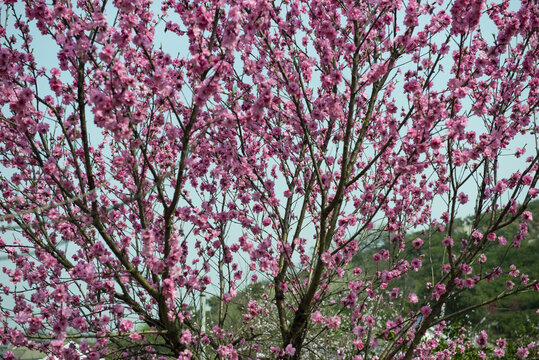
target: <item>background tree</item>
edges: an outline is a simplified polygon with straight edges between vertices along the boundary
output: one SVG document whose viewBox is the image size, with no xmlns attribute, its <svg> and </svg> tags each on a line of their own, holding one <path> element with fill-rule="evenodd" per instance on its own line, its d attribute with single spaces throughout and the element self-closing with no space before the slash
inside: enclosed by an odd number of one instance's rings
<svg viewBox="0 0 539 360">
<path fill-rule="evenodd" d="M 1 339 L 16 345 L 34 347 L 68 360 L 80 356 L 64 343 L 79 337 L 79 351 L 90 360 L 109 355 L 125 358 L 308 358 L 406 359 L 454 354 L 471 345 L 462 334 L 442 348 L 424 336 L 430 328 L 439 336 L 449 320 L 462 312 L 443 313 L 443 305 L 511 270 L 485 261 L 484 249 L 493 245 L 520 248 L 532 216 L 525 208 L 537 194 L 539 152 L 536 143 L 539 9 L 534 1 L 486 3 L 482 0 L 428 1 L 165 1 L 155 6 L 148 0 L 4 1 L 1 10 L 6 19 L 0 30 L 0 134 L 2 250 L 11 264 L 3 269 L 11 282 L 3 286 Z M 431 279 L 420 293 L 404 292 L 392 285 L 423 265 L 441 243 L 441 263 L 430 262 Z M 524 291 L 537 291 L 537 281 L 521 274 L 518 282 L 467 307 L 466 312 Z M 197 315 L 201 292 L 217 295 L 206 329 Z M 353 268 L 350 263 L 358 252 L 377 247 L 377 252 Z M 55 66 L 43 67 L 38 52 L 56 51 Z M 249 286 L 256 286 L 258 294 L 235 304 L 234 299 Z M 411 306 L 380 311 L 385 302 L 400 299 Z M 515 238 L 505 239 L 500 231 L 518 220 Z M 472 212 L 467 229 L 457 226 L 458 213 Z M 323 333 L 334 333 L 334 344 L 316 342 Z M 405 234 L 424 229 L 427 237 L 410 239 Z M 521 356 L 534 351 L 533 344 L 519 351 Z M 487 346 L 482 332 L 477 345 Z M 441 236 L 429 236 L 434 228 Z"/>
</svg>

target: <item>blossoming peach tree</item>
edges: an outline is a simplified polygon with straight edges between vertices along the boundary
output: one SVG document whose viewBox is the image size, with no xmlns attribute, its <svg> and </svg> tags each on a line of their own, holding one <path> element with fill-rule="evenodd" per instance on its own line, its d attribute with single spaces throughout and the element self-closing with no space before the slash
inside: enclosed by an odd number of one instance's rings
<svg viewBox="0 0 539 360">
<path fill-rule="evenodd" d="M 449 321 L 470 310 L 521 292 L 539 290 L 537 281 L 520 273 L 506 290 L 457 313 L 444 313 L 443 305 L 460 294 L 511 270 L 485 265 L 487 247 L 519 248 L 532 215 L 525 208 L 537 194 L 539 152 L 536 142 L 539 75 L 539 9 L 535 1 L 433 0 L 424 1 L 356 0 L 228 0 L 212 1 L 168 0 L 154 4 L 147 0 L 2 0 L 0 36 L 0 198 L 2 281 L 0 338 L 2 343 L 38 349 L 59 359 L 138 358 L 218 359 L 308 359 L 312 358 L 411 359 L 450 358 L 470 346 L 495 348 L 495 356 L 503 356 L 505 340 L 488 339 L 484 331 L 474 343 L 453 337 L 442 351 L 429 332 L 441 337 Z M 432 231 L 443 233 L 444 263 L 432 264 L 433 282 L 424 285 L 427 296 L 401 291 L 393 285 L 422 267 Z M 226 320 L 239 296 L 246 297 L 239 319 Z M 520 230 L 509 240 L 496 233 L 516 221 Z M 202 293 L 217 299 L 202 317 L 199 311 Z M 358 266 L 350 265 L 367 248 L 377 250 Z M 464 213 L 472 218 L 465 232 L 454 223 Z M 519 356 L 534 356 L 533 344 L 519 350 Z M 387 309 L 386 302 L 399 298 L 405 306 Z M 244 289 L 262 283 L 256 296 Z M 422 230 L 425 236 L 412 238 L 406 234 Z M 44 54 L 53 59 L 50 65 L 42 61 Z"/>
</svg>

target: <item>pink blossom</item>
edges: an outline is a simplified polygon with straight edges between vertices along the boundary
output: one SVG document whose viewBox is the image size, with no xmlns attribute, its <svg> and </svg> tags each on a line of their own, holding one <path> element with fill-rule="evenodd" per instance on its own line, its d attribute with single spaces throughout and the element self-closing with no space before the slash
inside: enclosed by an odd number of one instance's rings
<svg viewBox="0 0 539 360">
<path fill-rule="evenodd" d="M 408 26 L 409 27 L 413 27 L 418 26 L 418 4 L 416 0 L 411 0 L 413 1 L 409 1 L 406 10 L 406 14 L 404 20 L 404 25 Z"/>
<path fill-rule="evenodd" d="M 501 264 L 486 256 L 488 247 L 508 244 L 503 234 L 515 227 L 510 249 L 519 252 L 534 224 L 527 199 L 539 196 L 535 182 L 539 164 L 533 139 L 538 130 L 533 121 L 538 102 L 537 1 L 487 3 L 483 0 L 422 1 L 287 1 L 277 4 L 266 1 L 183 1 L 113 0 L 105 8 L 94 2 L 4 0 L 11 15 L 0 31 L 0 171 L 0 248 L 6 282 L 1 287 L 0 339 L 15 346 L 27 346 L 65 359 L 78 358 L 75 344 L 67 341 L 68 328 L 96 338 L 78 345 L 83 358 L 97 360 L 118 350 L 117 358 L 166 358 L 173 352 L 181 360 L 193 358 L 203 344 L 222 360 L 246 357 L 308 358 L 315 353 L 329 359 L 411 355 L 418 358 L 451 358 L 473 346 L 472 333 L 461 330 L 440 349 L 440 338 L 448 324 L 434 318 L 434 338 L 418 340 L 417 317 L 443 317 L 441 302 L 468 294 L 479 284 L 494 297 L 523 288 L 539 289 L 536 279 L 510 265 L 504 291 L 497 292 L 495 279 L 502 277 Z M 411 284 L 425 290 L 426 298 L 405 291 L 408 306 L 394 306 L 408 277 L 423 268 L 427 260 L 433 283 Z M 478 338 L 478 356 L 507 356 L 506 343 L 500 340 L 487 351 L 488 339 L 483 331 Z M 135 329 L 140 326 L 152 333 L 166 330 L 167 347 L 157 346 Z M 444 249 L 440 262 L 430 257 L 437 238 Z M 116 349 L 115 336 L 124 336 L 137 345 Z M 536 343 L 519 349 L 519 357 L 534 357 Z M 199 316 L 204 293 L 213 316 Z M 59 62 L 56 69 L 42 61 L 49 56 Z M 36 343 L 36 335 L 51 337 Z M 286 342 L 277 338 L 283 329 Z M 461 220 L 478 228 L 470 230 Z"/>
<path fill-rule="evenodd" d="M 436 150 L 440 148 L 442 140 L 440 137 L 432 137 L 431 140 L 430 145 L 432 149 Z"/>
<path fill-rule="evenodd" d="M 475 285 L 475 280 L 472 278 L 465 278 L 463 284 L 464 282 L 464 287 L 472 289 Z"/>
<path fill-rule="evenodd" d="M 181 342 L 187 344 L 191 343 L 192 339 L 192 336 L 189 330 L 182 330 L 181 335 Z"/>
<path fill-rule="evenodd" d="M 452 20 L 452 33 L 462 34 L 469 31 L 475 27 L 479 22 L 482 10 L 484 6 L 484 0 L 458 0 L 453 3 L 451 10 Z"/>
<path fill-rule="evenodd" d="M 426 317 L 427 317 L 431 314 L 432 310 L 431 310 L 430 306 L 429 306 L 426 305 L 421 307 L 421 314 Z"/>
<path fill-rule="evenodd" d="M 452 238 L 448 236 L 446 237 L 442 240 L 442 245 L 448 247 L 452 247 L 454 244 L 454 242 Z"/>
<path fill-rule="evenodd" d="M 325 320 L 324 319 L 322 315 L 319 311 L 317 311 L 311 314 L 311 320 L 315 323 L 321 323 Z"/>
<path fill-rule="evenodd" d="M 412 242 L 414 247 L 419 249 L 420 248 L 423 246 L 423 240 L 419 238 L 417 238 Z"/>
<path fill-rule="evenodd" d="M 501 358 L 504 357 L 505 353 L 505 350 L 500 348 L 495 348 L 494 350 L 494 354 L 497 358 Z"/>
<path fill-rule="evenodd" d="M 338 316 L 332 316 L 334 317 L 330 317 L 326 318 L 325 323 L 328 327 L 334 330 L 336 330 L 340 327 L 341 321 L 340 317 Z"/>
<path fill-rule="evenodd" d="M 353 345 L 358 349 L 356 350 L 362 350 L 364 348 L 364 344 L 362 340 L 357 338 L 353 341 Z"/>
<path fill-rule="evenodd" d="M 487 343 L 487 339 L 488 339 L 487 333 L 485 331 L 481 331 L 480 334 L 476 340 L 477 344 L 482 348 L 486 347 Z"/>
<path fill-rule="evenodd" d="M 437 300 L 439 300 L 441 296 L 442 295 L 446 292 L 446 288 L 445 284 L 437 284 L 435 287 L 435 289 L 432 294 L 432 297 L 436 299 Z"/>
<path fill-rule="evenodd" d="M 295 354 L 296 350 L 291 344 L 288 344 L 285 348 L 284 350 L 286 355 L 293 356 Z"/>
<path fill-rule="evenodd" d="M 519 347 L 517 350 L 517 356 L 521 359 L 527 358 L 527 357 L 529 354 L 529 350 L 525 347 Z"/>
<path fill-rule="evenodd" d="M 125 319 L 121 321 L 120 324 L 119 328 L 120 332 L 125 333 L 131 331 L 132 327 L 133 329 L 133 324 L 131 320 Z"/>
<path fill-rule="evenodd" d="M 461 204 L 466 204 L 468 201 L 468 196 L 462 192 L 460 194 L 459 192 L 458 199 Z"/>
<path fill-rule="evenodd" d="M 477 261 L 479 264 L 483 264 L 484 263 L 487 261 L 487 258 L 485 254 L 483 252 L 479 257 Z"/>
<path fill-rule="evenodd" d="M 417 271 L 422 267 L 422 263 L 420 259 L 414 259 L 411 261 L 411 265 L 414 270 Z"/>
<path fill-rule="evenodd" d="M 182 351 L 177 359 L 178 360 L 191 360 L 193 355 L 191 351 L 187 349 L 183 351 Z"/>
</svg>

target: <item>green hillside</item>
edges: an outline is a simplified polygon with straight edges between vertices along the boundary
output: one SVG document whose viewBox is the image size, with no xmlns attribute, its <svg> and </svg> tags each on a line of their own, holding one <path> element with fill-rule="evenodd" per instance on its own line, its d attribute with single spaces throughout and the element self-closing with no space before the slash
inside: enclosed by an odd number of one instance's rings
<svg viewBox="0 0 539 360">
<path fill-rule="evenodd" d="M 529 204 L 529 209 L 532 213 L 534 220 L 528 223 L 528 235 L 521 245 L 520 249 L 511 246 L 512 240 L 518 232 L 519 223 L 515 223 L 496 233 L 507 238 L 507 245 L 501 246 L 498 241 L 491 242 L 485 252 L 486 262 L 482 264 L 476 262 L 472 264 L 475 274 L 480 270 L 489 271 L 496 266 L 500 266 L 503 272 L 498 278 L 489 282 L 482 281 L 472 289 L 467 289 L 447 303 L 445 313 L 450 314 L 500 294 L 506 287 L 507 280 L 518 284 L 522 281 L 521 274 L 527 274 L 530 280 L 539 278 L 539 263 L 536 258 L 539 253 L 539 201 L 535 201 Z M 530 335 L 537 332 L 537 324 L 539 324 L 539 316 L 536 312 L 539 307 L 539 296 L 537 292 L 529 291 L 510 298 L 503 299 L 471 312 L 459 320 L 479 328 L 486 328 L 492 337 L 505 337 L 509 339 L 520 339 L 525 335 Z M 438 232 L 431 232 L 430 237 L 430 251 L 423 259 L 423 268 L 413 273 L 406 279 L 408 287 L 419 294 L 426 294 L 425 283 L 432 280 L 434 273 L 434 282 L 440 275 L 440 264 L 444 256 L 447 263 L 447 253 L 441 243 L 444 235 Z M 470 229 L 466 225 L 466 218 L 458 222 L 461 237 L 455 237 L 455 243 L 462 238 L 468 238 Z M 511 265 L 515 265 L 520 272 L 516 277 L 509 274 Z"/>
<path fill-rule="evenodd" d="M 480 265 L 476 260 L 472 265 L 474 274 L 488 272 L 499 265 L 503 272 L 499 277 L 489 282 L 481 281 L 472 289 L 466 289 L 451 298 L 447 303 L 442 316 L 449 315 L 498 295 L 506 289 L 506 282 L 510 280 L 516 284 L 520 283 L 522 274 L 527 274 L 530 281 L 539 278 L 539 263 L 536 258 L 539 253 L 539 201 L 530 202 L 528 209 L 532 214 L 534 220 L 528 222 L 528 234 L 518 250 L 511 245 L 514 236 L 518 233 L 519 223 L 511 224 L 496 234 L 507 239 L 507 245 L 500 245 L 498 241 L 489 242 L 484 254 L 487 260 Z M 453 318 L 449 322 L 449 332 L 457 333 L 461 326 L 465 326 L 470 332 L 471 339 L 481 330 L 487 330 L 491 344 L 500 336 L 509 340 L 505 359 L 512 359 L 517 348 L 539 338 L 539 316 L 536 312 L 539 307 L 539 292 L 529 291 L 504 299 L 500 300 Z M 408 245 L 404 259 L 421 258 L 423 265 L 418 271 L 411 271 L 404 278 L 391 281 L 387 289 L 400 288 L 399 294 L 405 294 L 397 299 L 386 299 L 377 309 L 378 314 L 387 313 L 388 315 L 395 309 L 405 309 L 402 314 L 412 310 L 417 310 L 417 304 L 413 305 L 407 299 L 407 293 L 416 293 L 420 300 L 429 297 L 431 291 L 426 288 L 425 283 L 435 283 L 442 277 L 441 264 L 447 262 L 447 249 L 441 244 L 445 234 L 433 229 L 411 233 L 407 237 L 408 243 L 420 236 L 426 243 L 420 250 Z M 221 322 L 224 327 L 238 330 L 243 328 L 243 315 L 250 299 L 256 300 L 269 306 L 273 297 L 272 287 L 268 281 L 259 281 L 240 289 L 236 298 L 228 304 L 222 304 L 217 296 L 209 296 L 208 301 L 208 324 L 219 323 L 219 314 L 223 315 Z M 372 279 L 376 272 L 388 267 L 386 262 L 373 263 L 372 256 L 382 248 L 387 248 L 396 245 L 382 239 L 386 234 L 382 231 L 363 249 L 357 253 L 348 268 L 360 267 L 367 279 Z M 471 230 L 468 219 L 455 219 L 454 251 L 458 252 L 461 239 L 469 239 Z M 343 278 L 332 284 L 327 296 L 328 301 L 332 299 L 337 303 L 347 289 L 347 279 L 352 277 L 351 270 Z M 267 328 L 266 338 L 274 339 L 279 337 L 278 328 Z M 471 350 L 458 359 L 479 359 L 476 350 Z M 510 267 L 513 263 L 520 272 L 518 276 L 509 276 Z M 352 326 L 343 324 L 340 331 L 351 331 Z M 334 339 L 336 335 L 329 335 L 325 331 L 326 337 Z M 318 341 L 322 342 L 325 337 L 320 337 Z M 478 231 L 484 231 L 480 225 Z M 273 312 L 268 317 L 276 316 Z M 321 328 L 319 335 L 323 333 Z"/>
</svg>

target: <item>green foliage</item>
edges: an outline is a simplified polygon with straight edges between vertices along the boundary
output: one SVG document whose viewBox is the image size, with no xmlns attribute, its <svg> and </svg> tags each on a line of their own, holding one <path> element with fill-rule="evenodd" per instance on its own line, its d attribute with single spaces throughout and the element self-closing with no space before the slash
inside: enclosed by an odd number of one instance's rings
<svg viewBox="0 0 539 360">
<path fill-rule="evenodd" d="M 527 274 L 530 280 L 539 278 L 539 263 L 536 258 L 539 253 L 539 200 L 529 203 L 528 210 L 532 213 L 534 220 L 528 223 L 528 233 L 519 250 L 511 245 L 514 237 L 519 231 L 518 221 L 495 233 L 507 239 L 507 244 L 503 246 L 497 241 L 489 242 L 484 254 L 488 260 L 483 264 L 473 261 L 474 274 L 489 272 L 496 266 L 500 266 L 503 271 L 500 277 L 488 283 L 483 279 L 472 289 L 466 289 L 449 299 L 444 310 L 444 315 L 449 315 L 480 303 L 496 296 L 506 290 L 506 283 L 509 279 L 516 284 L 521 284 L 521 274 Z M 452 322 L 467 326 L 473 332 L 480 329 L 486 329 L 490 339 L 503 337 L 515 344 L 524 344 L 523 339 L 533 340 L 539 338 L 539 316 L 536 312 L 539 307 L 539 297 L 536 291 L 530 290 L 514 296 L 508 297 L 468 312 L 452 320 Z M 391 283 L 388 288 L 399 287 L 402 294 L 417 293 L 420 299 L 429 297 L 431 291 L 424 285 L 430 282 L 434 284 L 444 276 L 440 265 L 449 262 L 447 248 L 441 244 L 445 236 L 437 227 L 409 234 L 405 241 L 410 242 L 419 237 L 426 243 L 420 250 L 407 245 L 408 258 L 420 258 L 423 265 L 419 271 L 410 271 L 408 275 Z M 462 248 L 461 239 L 470 239 L 471 227 L 468 218 L 454 220 L 453 237 L 455 244 L 452 250 L 457 255 Z M 380 248 L 394 246 L 387 240 L 384 244 L 369 248 L 354 258 L 354 266 L 359 266 L 371 274 L 379 269 L 369 261 Z M 521 271 L 519 276 L 509 276 L 512 263 Z M 487 219 L 479 224 L 478 231 L 485 232 Z M 416 310 L 410 302 L 404 301 L 403 306 L 410 310 Z M 475 359 L 477 355 L 469 354 L 462 354 L 462 359 Z"/>
<path fill-rule="evenodd" d="M 516 284 L 521 283 L 520 275 L 512 278 L 509 274 L 509 268 L 512 264 L 516 265 L 521 274 L 528 274 L 530 279 L 539 279 L 539 263 L 535 260 L 539 253 L 539 200 L 528 204 L 534 220 L 528 223 L 529 233 L 519 250 L 510 245 L 514 237 L 518 232 L 519 222 L 510 225 L 496 234 L 507 238 L 507 244 L 502 246 L 497 240 L 489 243 L 484 253 L 487 260 L 482 265 L 475 261 L 472 265 L 474 269 L 473 274 L 489 272 L 498 265 L 503 269 L 502 275 L 488 284 L 484 279 L 472 289 L 466 289 L 451 297 L 445 306 L 443 315 L 449 315 L 475 305 L 501 294 L 506 288 L 506 281 L 511 280 Z M 516 358 L 516 349 L 539 337 L 539 315 L 535 312 L 539 307 L 539 297 L 535 291 L 528 291 L 492 303 L 451 319 L 448 323 L 448 340 L 457 337 L 459 329 L 463 326 L 467 328 L 471 337 L 480 329 L 486 329 L 491 343 L 501 337 L 508 339 L 507 358 Z M 417 306 L 406 300 L 406 295 L 413 292 L 421 299 L 430 297 L 430 290 L 425 287 L 426 283 L 435 283 L 442 278 L 441 264 L 448 263 L 447 248 L 441 244 L 445 233 L 433 228 L 407 235 L 406 241 L 410 242 L 419 236 L 425 243 L 421 250 L 407 245 L 407 259 L 420 258 L 423 265 L 417 272 L 412 270 L 407 275 L 390 283 L 388 289 L 398 287 L 404 296 L 398 299 L 390 299 L 376 311 L 383 318 L 391 318 L 390 314 L 396 307 L 408 311 L 417 310 Z M 239 330 L 244 326 L 243 318 L 249 299 L 260 301 L 263 297 L 270 298 L 274 297 L 272 285 L 266 281 L 248 285 L 239 291 L 237 297 L 226 305 L 216 296 L 208 297 L 208 324 L 218 324 L 229 329 Z M 349 268 L 360 267 L 363 271 L 363 275 L 370 277 L 389 266 L 384 262 L 374 263 L 371 256 L 382 249 L 397 245 L 378 237 L 355 255 Z M 471 228 L 468 219 L 455 219 L 453 233 L 455 244 L 452 250 L 457 254 L 462 248 L 461 240 L 470 238 Z M 337 331 L 322 331 L 319 335 L 324 334 L 319 341 L 323 342 L 325 338 L 337 339 L 346 337 L 342 332 L 351 332 L 352 328 L 345 324 Z M 481 359 L 475 346 L 456 354 L 452 359 L 457 360 L 472 360 Z M 341 281 L 334 282 L 329 293 L 338 295 L 340 287 L 346 289 L 346 282 L 351 275 L 347 273 Z M 489 359 L 493 356 L 492 348 L 483 349 Z M 448 342 L 442 339 L 438 350 L 442 351 Z M 478 230 L 484 232 L 487 224 L 480 223 Z M 271 329 L 274 335 L 278 336 L 277 329 Z M 349 308 L 341 310 L 348 313 Z M 473 339 L 465 339 L 473 343 Z"/>
</svg>

